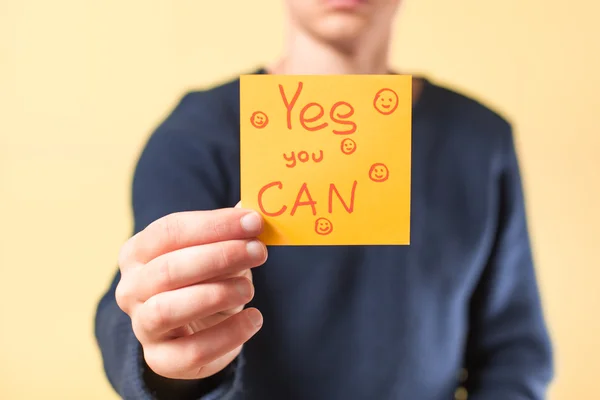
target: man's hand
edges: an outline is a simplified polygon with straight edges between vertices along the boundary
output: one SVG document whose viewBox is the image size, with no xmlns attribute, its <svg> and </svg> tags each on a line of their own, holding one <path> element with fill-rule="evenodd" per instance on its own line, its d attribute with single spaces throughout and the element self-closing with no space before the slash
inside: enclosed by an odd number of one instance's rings
<svg viewBox="0 0 600 400">
<path fill-rule="evenodd" d="M 262 314 L 256 309 L 243 307 L 254 297 L 251 269 L 266 262 L 267 252 L 265 245 L 255 239 L 263 229 L 263 221 L 258 213 L 240 208 L 228 208 L 219 210 L 176 213 L 159 219 L 127 241 L 122 248 L 119 257 L 121 279 L 116 289 L 116 299 L 120 308 L 131 317 L 134 333 L 142 345 L 147 365 L 157 374 L 171 379 L 200 379 L 217 373 L 233 361 L 240 352 L 242 345 L 262 327 Z"/>
</svg>

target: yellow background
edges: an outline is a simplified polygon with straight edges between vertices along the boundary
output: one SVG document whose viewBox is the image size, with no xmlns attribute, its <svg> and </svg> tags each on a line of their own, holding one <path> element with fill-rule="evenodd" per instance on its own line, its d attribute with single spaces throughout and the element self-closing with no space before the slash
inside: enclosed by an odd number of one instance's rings
<svg viewBox="0 0 600 400">
<path fill-rule="evenodd" d="M 282 24 L 280 0 L 234 1 L 1 0 L 0 11 L 0 399 L 115 399 L 102 374 L 101 363 L 93 337 L 93 313 L 98 299 L 113 275 L 118 248 L 132 230 L 128 202 L 131 167 L 149 132 L 187 88 L 208 85 L 271 60 L 279 53 Z M 592 1 L 527 0 L 484 1 L 478 0 L 408 0 L 397 28 L 397 38 L 393 46 L 395 64 L 405 70 L 425 72 L 438 82 L 450 83 L 498 108 L 514 121 L 526 188 L 532 233 L 543 296 L 556 349 L 558 369 L 551 399 L 591 399 L 599 397 L 600 349 L 599 293 L 600 265 L 597 248 L 600 237 L 600 132 L 598 120 L 600 5 Z"/>
<path fill-rule="evenodd" d="M 408 244 L 410 229 L 411 130 L 412 106 L 412 80 L 410 76 L 389 75 L 385 76 L 299 76 L 254 75 L 241 77 L 241 194 L 242 206 L 259 210 L 259 193 L 264 186 L 274 182 L 281 182 L 281 187 L 274 186 L 266 190 L 261 197 L 266 212 L 276 213 L 285 206 L 285 212 L 276 216 L 266 216 L 266 229 L 261 238 L 268 245 Z M 330 118 L 331 106 L 342 100 L 351 105 L 354 114 L 341 120 L 355 123 L 356 131 L 350 134 L 334 134 L 332 130 L 347 131 L 349 126 L 339 124 Z M 384 116 L 374 108 L 374 96 L 383 88 L 393 89 L 397 95 L 396 110 Z M 316 131 L 307 131 L 300 123 L 301 110 L 309 103 L 318 103 L 323 109 L 323 118 L 305 124 L 312 128 L 327 122 L 327 127 Z M 369 170 L 374 163 L 384 163 L 390 172 L 385 182 L 374 182 L 369 179 Z M 322 235 L 315 233 L 315 220 L 326 217 L 333 229 L 328 235 Z M 258 129 L 251 124 L 250 117 L 259 110 L 268 116 L 268 124 Z M 336 195 L 332 195 L 332 213 L 329 213 L 330 184 L 335 186 L 346 205 L 354 208 L 349 214 Z M 349 137 L 357 143 L 353 154 L 342 154 L 340 143 Z M 308 121 L 320 115 L 320 108 L 312 105 L 304 116 Z M 301 151 L 314 155 L 319 162 L 314 162 L 311 157 L 305 164 L 297 159 Z M 337 115 L 350 113 L 348 105 L 333 110 Z M 290 160 L 293 151 L 296 158 L 295 166 L 284 158 L 285 153 Z M 284 89 L 286 105 L 280 92 L 279 85 Z M 294 211 L 297 196 L 301 205 Z M 288 126 L 288 107 L 290 111 L 290 130 Z M 313 200 L 314 209 L 307 203 Z M 306 183 L 306 191 L 300 190 Z"/>
</svg>

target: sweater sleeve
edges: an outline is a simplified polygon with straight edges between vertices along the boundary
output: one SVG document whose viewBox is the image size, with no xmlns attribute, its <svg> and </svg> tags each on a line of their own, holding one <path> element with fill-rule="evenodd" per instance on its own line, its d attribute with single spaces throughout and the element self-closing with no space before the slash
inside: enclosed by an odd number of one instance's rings
<svg viewBox="0 0 600 400">
<path fill-rule="evenodd" d="M 541 400 L 545 398 L 547 387 L 553 375 L 553 362 L 552 349 L 543 314 L 535 273 L 527 225 L 524 198 L 520 173 L 512 133 L 503 136 L 504 147 L 499 178 L 499 215 L 495 242 L 489 260 L 471 300 L 469 339 L 468 337 L 466 367 L 468 378 L 465 386 L 469 394 L 469 400 Z"/>
<path fill-rule="evenodd" d="M 173 212 L 212 209 L 228 206 L 228 190 L 223 161 L 222 147 L 219 143 L 218 123 L 212 122 L 206 125 L 208 131 L 203 131 L 203 110 L 197 98 L 193 99 L 185 96 L 175 109 L 150 137 L 144 148 L 136 166 L 132 188 L 132 201 L 135 232 L 141 231 L 151 222 Z M 145 364 L 142 347 L 133 333 L 130 318 L 116 305 L 115 290 L 121 276 L 117 271 L 110 286 L 98 304 L 95 322 L 95 335 L 100 349 L 107 378 L 116 392 L 124 399 L 164 399 L 168 398 L 213 400 L 227 398 L 228 393 L 237 386 L 236 372 L 241 362 L 241 356 L 222 371 L 210 378 L 193 381 L 173 380 L 157 376 Z"/>
</svg>

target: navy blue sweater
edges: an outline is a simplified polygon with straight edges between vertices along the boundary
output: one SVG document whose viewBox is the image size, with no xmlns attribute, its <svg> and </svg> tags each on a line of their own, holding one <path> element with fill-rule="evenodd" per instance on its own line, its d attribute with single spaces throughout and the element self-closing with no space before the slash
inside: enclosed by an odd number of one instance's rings
<svg viewBox="0 0 600 400">
<path fill-rule="evenodd" d="M 182 383 L 161 379 L 148 371 L 128 316 L 117 307 L 114 295 L 119 273 L 99 303 L 96 318 L 96 336 L 102 353 L 106 374 L 114 388 L 124 399 L 142 399 L 159 398 L 278 400 L 447 400 L 453 398 L 463 367 L 469 373 L 465 385 L 472 400 L 542 400 L 553 371 L 551 347 L 540 302 L 529 241 L 520 175 L 510 123 L 479 103 L 427 80 L 413 111 L 412 213 L 410 246 L 270 247 L 268 262 L 253 271 L 255 297 L 251 304 L 263 312 L 265 325 L 245 346 L 239 358 L 212 379 Z M 239 80 L 234 80 L 209 89 L 188 93 L 151 136 L 142 153 L 135 172 L 132 198 L 136 233 L 167 213 L 234 206 L 240 198 L 239 147 Z"/>
</svg>

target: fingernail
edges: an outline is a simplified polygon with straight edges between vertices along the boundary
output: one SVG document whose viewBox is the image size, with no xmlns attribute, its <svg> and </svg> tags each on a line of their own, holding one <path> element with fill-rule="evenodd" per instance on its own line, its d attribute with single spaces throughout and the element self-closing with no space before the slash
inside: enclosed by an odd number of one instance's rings
<svg viewBox="0 0 600 400">
<path fill-rule="evenodd" d="M 252 324 L 256 327 L 260 327 L 263 323 L 263 319 L 261 314 L 258 310 L 252 309 L 247 312 L 247 315 Z"/>
<path fill-rule="evenodd" d="M 250 257 L 254 259 L 259 260 L 263 259 L 265 256 L 265 248 L 263 244 L 257 240 L 254 240 L 247 243 L 247 251 Z"/>
<path fill-rule="evenodd" d="M 245 298 L 251 296 L 252 292 L 251 287 L 248 283 L 246 279 L 240 281 L 236 284 L 236 288 L 240 295 Z"/>
<path fill-rule="evenodd" d="M 255 233 L 259 231 L 261 227 L 261 223 L 262 223 L 260 215 L 256 212 L 252 212 L 243 216 L 241 219 L 241 225 L 244 230 L 250 233 Z"/>
</svg>

